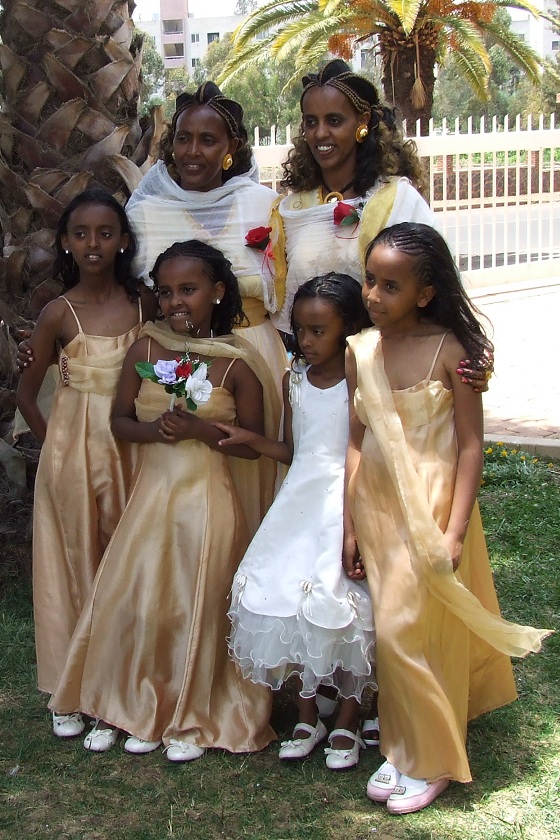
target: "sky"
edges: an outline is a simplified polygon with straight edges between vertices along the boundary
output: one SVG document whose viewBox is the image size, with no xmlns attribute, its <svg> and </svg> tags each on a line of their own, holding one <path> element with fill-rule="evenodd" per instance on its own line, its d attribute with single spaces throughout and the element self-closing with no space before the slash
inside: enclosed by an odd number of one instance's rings
<svg viewBox="0 0 560 840">
<path fill-rule="evenodd" d="M 236 3 L 236 0 L 189 0 L 189 11 L 197 17 L 223 16 L 233 14 Z M 136 19 L 141 12 L 142 17 L 147 16 L 151 17 L 152 14 L 159 13 L 159 4 L 158 0 L 135 0 L 136 4 L 136 9 L 134 13 Z"/>
</svg>

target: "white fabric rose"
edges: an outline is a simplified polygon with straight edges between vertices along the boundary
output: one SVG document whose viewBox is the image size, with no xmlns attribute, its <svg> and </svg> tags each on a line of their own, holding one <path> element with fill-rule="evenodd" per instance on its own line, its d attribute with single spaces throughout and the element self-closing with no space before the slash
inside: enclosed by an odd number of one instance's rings
<svg viewBox="0 0 560 840">
<path fill-rule="evenodd" d="M 175 372 L 179 363 L 175 360 L 167 361 L 169 360 L 158 360 L 154 365 L 154 372 L 158 378 L 158 382 L 163 385 L 174 384 L 177 380 Z"/>
<path fill-rule="evenodd" d="M 187 378 L 185 385 L 185 396 L 193 401 L 197 405 L 205 403 L 209 400 L 213 386 L 207 379 L 207 363 L 201 363 L 195 372 Z"/>
</svg>

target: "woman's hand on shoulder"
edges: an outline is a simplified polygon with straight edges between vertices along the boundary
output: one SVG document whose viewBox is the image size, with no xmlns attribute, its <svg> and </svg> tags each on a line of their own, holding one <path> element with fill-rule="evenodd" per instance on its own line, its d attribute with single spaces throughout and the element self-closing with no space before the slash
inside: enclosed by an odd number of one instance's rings
<svg viewBox="0 0 560 840">
<path fill-rule="evenodd" d="M 456 370 L 457 375 L 461 376 L 461 382 L 472 387 L 475 393 L 481 393 L 486 392 L 489 388 L 489 382 L 494 370 L 494 355 L 492 351 L 487 350 L 477 359 L 472 360 L 465 358 L 460 360 L 459 365 Z"/>
<path fill-rule="evenodd" d="M 32 334 L 32 329 L 24 328 L 15 331 L 13 336 L 18 342 L 16 353 L 16 362 L 18 370 L 20 373 L 34 361 L 33 351 L 29 342 L 29 340 Z"/>
</svg>

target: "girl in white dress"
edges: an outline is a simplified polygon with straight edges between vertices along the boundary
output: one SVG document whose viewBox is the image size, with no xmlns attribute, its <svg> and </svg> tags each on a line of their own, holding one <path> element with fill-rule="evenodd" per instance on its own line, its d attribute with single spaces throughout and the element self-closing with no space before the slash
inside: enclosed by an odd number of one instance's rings
<svg viewBox="0 0 560 840">
<path fill-rule="evenodd" d="M 292 327 L 298 348 L 291 368 L 284 377 L 284 437 L 280 443 L 239 428 L 217 424 L 230 436 L 220 442 L 223 447 L 242 442 L 261 454 L 291 466 L 279 493 L 250 546 L 234 579 L 232 591 L 230 650 L 246 678 L 277 690 L 293 674 L 300 676 L 299 720 L 291 740 L 281 744 L 280 759 L 305 758 L 328 734 L 318 715 L 315 696 L 319 685 L 334 686 L 341 696 L 340 712 L 326 752 L 329 769 L 344 769 L 357 764 L 362 743 L 358 729 L 360 700 L 365 686 L 375 687 L 373 668 L 374 634 L 370 598 L 359 557 L 348 577 L 341 566 L 343 529 L 342 522 L 345 449 L 348 438 L 348 399 L 344 376 L 344 350 L 346 337 L 359 331 L 366 323 L 358 285 L 344 275 L 331 273 L 308 281 L 296 293 L 292 314 Z"/>
</svg>

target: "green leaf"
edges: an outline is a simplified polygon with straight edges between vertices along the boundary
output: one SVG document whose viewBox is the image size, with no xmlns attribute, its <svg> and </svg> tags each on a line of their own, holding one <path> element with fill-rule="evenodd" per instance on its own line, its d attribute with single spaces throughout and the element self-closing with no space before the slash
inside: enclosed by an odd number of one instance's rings
<svg viewBox="0 0 560 840">
<path fill-rule="evenodd" d="M 154 382 L 158 383 L 158 378 L 154 371 L 154 364 L 144 361 L 135 363 L 135 368 L 139 376 L 143 379 L 148 379 Z"/>
</svg>

